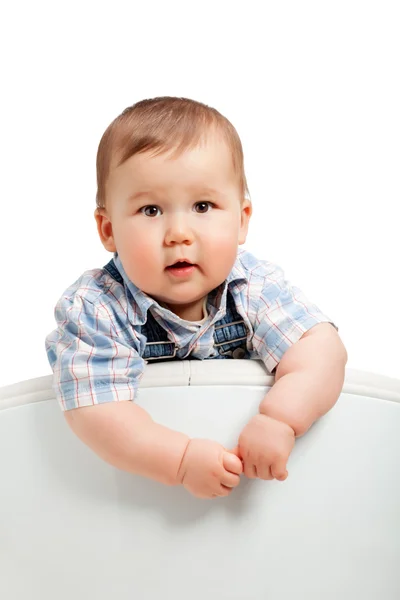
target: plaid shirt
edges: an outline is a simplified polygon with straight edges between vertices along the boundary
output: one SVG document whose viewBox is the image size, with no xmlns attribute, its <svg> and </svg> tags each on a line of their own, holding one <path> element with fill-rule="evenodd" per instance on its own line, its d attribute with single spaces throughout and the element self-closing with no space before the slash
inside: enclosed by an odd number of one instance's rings
<svg viewBox="0 0 400 600">
<path fill-rule="evenodd" d="M 286 351 L 308 330 L 318 323 L 329 322 L 338 330 L 337 326 L 311 302 L 306 297 L 301 290 L 285 280 L 283 271 L 278 265 L 257 258 L 249 252 L 239 247 L 235 263 L 226 281 L 220 285 L 220 293 L 216 295 L 217 306 L 208 305 L 208 318 L 200 323 L 183 320 L 143 292 L 128 277 L 116 252 L 113 260 L 124 281 L 124 286 L 113 279 L 104 268 L 86 271 L 62 295 L 55 308 L 56 329 L 47 335 L 45 341 L 47 356 L 53 372 L 53 389 L 63 411 L 100 403 L 135 399 L 146 362 L 142 357 L 147 340 L 141 333 L 141 325 L 146 322 L 147 311 L 151 308 L 152 313 L 178 347 L 176 356 L 181 359 L 208 359 L 216 355 L 213 335 L 215 323 L 225 315 L 227 285 L 235 298 L 236 308 L 243 319 L 248 330 L 247 349 L 251 359 L 262 360 L 268 372 L 272 373 Z"/>
</svg>

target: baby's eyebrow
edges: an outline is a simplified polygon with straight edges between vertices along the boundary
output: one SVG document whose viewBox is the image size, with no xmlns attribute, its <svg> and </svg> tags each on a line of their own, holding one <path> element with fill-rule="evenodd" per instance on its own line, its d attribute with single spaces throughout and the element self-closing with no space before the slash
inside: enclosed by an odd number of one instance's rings
<svg viewBox="0 0 400 600">
<path fill-rule="evenodd" d="M 131 195 L 127 198 L 127 202 L 132 202 L 138 200 L 143 197 L 146 196 L 148 196 L 152 193 L 148 191 L 139 191 L 141 192 L 137 192 Z"/>
<path fill-rule="evenodd" d="M 219 196 L 224 196 L 224 194 L 223 194 L 217 190 L 216 190 L 212 188 L 203 188 L 200 192 L 201 194 L 204 193 Z"/>
<path fill-rule="evenodd" d="M 220 191 L 207 187 L 200 187 L 198 188 L 194 188 L 190 191 L 199 197 L 205 195 L 217 197 L 222 199 L 226 197 L 226 194 Z"/>
<path fill-rule="evenodd" d="M 203 195 L 210 195 L 219 197 L 223 198 L 227 195 L 212 188 L 206 187 L 198 187 L 194 188 L 190 188 L 187 192 L 198 195 L 200 197 Z M 136 192 L 131 195 L 127 198 L 127 203 L 132 203 L 141 199 L 145 197 L 153 196 L 153 193 L 149 190 L 144 190 L 142 191 Z"/>
</svg>

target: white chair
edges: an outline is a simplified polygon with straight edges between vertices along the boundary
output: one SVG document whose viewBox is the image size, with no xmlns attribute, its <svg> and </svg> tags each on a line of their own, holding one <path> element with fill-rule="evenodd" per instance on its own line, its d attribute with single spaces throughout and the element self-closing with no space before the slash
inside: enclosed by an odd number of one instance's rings
<svg viewBox="0 0 400 600">
<path fill-rule="evenodd" d="M 294 600 L 400 600 L 400 380 L 348 369 L 342 393 L 337 405 L 297 442 L 288 464 L 289 476 L 285 483 L 242 479 L 241 485 L 227 498 L 200 500 L 189 495 L 183 488 L 171 488 L 116 470 L 97 457 L 69 429 L 51 390 L 51 375 L 0 388 L 0 598 L 7 600 L 152 600 L 164 598 L 174 600 Z M 155 420 L 196 437 L 209 437 L 232 449 L 243 426 L 257 409 L 259 402 L 274 380 L 259 361 L 187 361 L 147 365 L 137 402 L 151 413 Z"/>
</svg>

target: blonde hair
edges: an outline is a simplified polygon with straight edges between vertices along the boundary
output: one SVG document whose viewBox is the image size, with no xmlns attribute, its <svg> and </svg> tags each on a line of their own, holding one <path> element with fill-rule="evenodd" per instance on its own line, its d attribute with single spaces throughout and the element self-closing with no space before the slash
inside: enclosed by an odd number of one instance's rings
<svg viewBox="0 0 400 600">
<path fill-rule="evenodd" d="M 97 178 L 97 187 L 96 202 L 97 208 L 104 208 L 106 203 L 106 184 L 113 158 L 118 157 L 118 166 L 136 154 L 152 150 L 158 150 L 153 154 L 161 154 L 175 148 L 174 157 L 197 145 L 207 129 L 213 126 L 222 134 L 232 153 L 234 170 L 238 177 L 242 201 L 245 196 L 250 197 L 244 169 L 244 161 L 242 145 L 238 133 L 230 121 L 215 109 L 192 99 L 166 96 L 142 100 L 125 109 L 106 129 L 99 143 L 96 162 Z"/>
</svg>

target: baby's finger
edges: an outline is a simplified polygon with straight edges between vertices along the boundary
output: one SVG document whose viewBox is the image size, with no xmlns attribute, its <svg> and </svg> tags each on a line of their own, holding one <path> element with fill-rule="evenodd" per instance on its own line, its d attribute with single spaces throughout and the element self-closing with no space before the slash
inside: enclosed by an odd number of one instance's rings
<svg viewBox="0 0 400 600">
<path fill-rule="evenodd" d="M 226 486 L 222 485 L 221 484 L 217 490 L 216 495 L 219 497 L 225 497 L 229 495 L 233 490 L 233 488 Z"/>
<path fill-rule="evenodd" d="M 284 481 L 287 477 L 288 473 L 286 469 L 286 462 L 285 458 L 280 460 L 276 460 L 271 466 L 271 473 L 274 478 L 280 481 Z"/>
<path fill-rule="evenodd" d="M 259 465 L 258 464 L 256 469 L 257 471 L 258 477 L 263 480 L 270 480 L 274 479 L 273 474 L 272 476 L 270 465 L 267 463 L 263 463 Z"/>
<path fill-rule="evenodd" d="M 229 472 L 225 471 L 221 478 L 221 482 L 224 486 L 232 488 L 238 486 L 240 482 L 240 476 Z"/>
<path fill-rule="evenodd" d="M 240 459 L 242 458 L 240 454 L 239 446 L 238 445 L 232 450 L 229 451 Z"/>
<path fill-rule="evenodd" d="M 244 465 L 244 472 L 245 476 L 251 479 L 253 479 L 257 478 L 257 471 L 255 465 L 249 462 L 245 462 Z"/>
<path fill-rule="evenodd" d="M 228 471 L 235 474 L 240 475 L 243 471 L 243 466 L 242 462 L 239 457 L 234 454 L 230 452 L 225 452 L 223 455 L 223 467 Z"/>
</svg>

